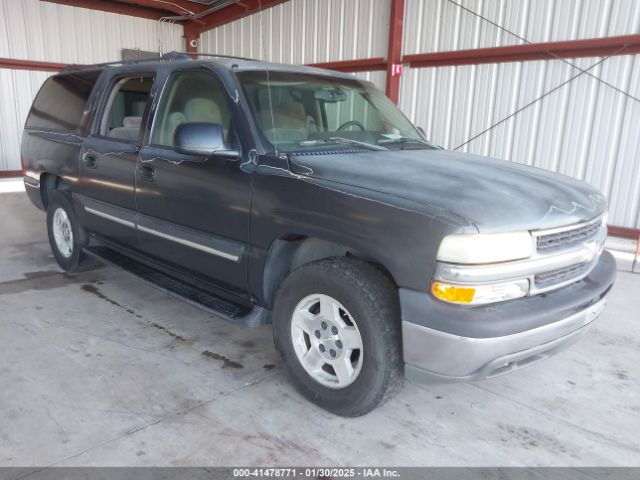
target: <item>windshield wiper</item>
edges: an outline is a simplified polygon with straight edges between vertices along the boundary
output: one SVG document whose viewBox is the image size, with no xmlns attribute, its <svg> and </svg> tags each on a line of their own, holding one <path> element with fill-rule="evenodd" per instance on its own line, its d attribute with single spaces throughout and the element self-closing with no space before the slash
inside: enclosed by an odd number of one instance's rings
<svg viewBox="0 0 640 480">
<path fill-rule="evenodd" d="M 432 148 L 437 149 L 438 147 L 432 144 L 425 140 L 403 136 L 399 136 L 396 138 L 388 138 L 379 140 L 379 143 L 383 143 L 387 144 L 394 143 L 416 143 L 423 144 Z"/>
<path fill-rule="evenodd" d="M 361 146 L 372 150 L 381 151 L 385 151 L 389 149 L 386 147 L 369 143 L 351 139 L 340 137 L 331 137 L 324 139 L 310 140 L 298 142 L 300 146 L 312 146 L 326 144 L 348 144 Z"/>
</svg>

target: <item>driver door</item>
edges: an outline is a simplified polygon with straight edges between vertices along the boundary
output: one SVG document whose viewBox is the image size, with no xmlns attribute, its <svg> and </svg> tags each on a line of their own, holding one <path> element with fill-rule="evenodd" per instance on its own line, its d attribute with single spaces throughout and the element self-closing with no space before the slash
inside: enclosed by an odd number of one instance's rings
<svg viewBox="0 0 640 480">
<path fill-rule="evenodd" d="M 217 158 L 196 158 L 176 152 L 172 145 L 176 128 L 183 122 L 208 122 L 220 124 L 229 145 L 240 150 L 234 131 L 230 100 L 222 84 L 212 71 L 201 69 L 173 72 L 168 80 L 159 103 L 149 141 L 139 154 L 136 171 L 136 199 L 138 214 L 138 228 L 142 250 L 168 266 L 198 276 L 206 276 L 220 287 L 235 294 L 246 294 L 248 254 L 250 197 L 251 174 L 240 170 L 241 161 Z"/>
</svg>

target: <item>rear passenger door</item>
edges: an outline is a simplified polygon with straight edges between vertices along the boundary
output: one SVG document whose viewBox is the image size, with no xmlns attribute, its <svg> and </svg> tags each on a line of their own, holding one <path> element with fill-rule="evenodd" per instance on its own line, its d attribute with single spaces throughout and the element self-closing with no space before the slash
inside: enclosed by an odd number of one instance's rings
<svg viewBox="0 0 640 480">
<path fill-rule="evenodd" d="M 184 122 L 207 122 L 221 125 L 229 148 L 242 151 L 236 129 L 236 125 L 240 112 L 215 73 L 203 68 L 175 71 L 168 78 L 159 101 L 149 141 L 142 150 L 138 159 L 136 200 L 138 211 L 138 228 L 142 250 L 163 262 L 195 276 L 205 276 L 223 290 L 234 294 L 245 295 L 247 288 L 248 239 L 251 174 L 242 168 L 243 159 L 197 158 L 176 152 L 173 144 L 175 129 Z"/>
<path fill-rule="evenodd" d="M 138 242 L 135 220 L 135 168 L 145 124 L 149 109 L 149 100 L 154 80 L 154 73 L 138 73 L 115 76 L 110 80 L 102 99 L 91 135 L 87 137 L 82 146 L 78 198 L 82 206 L 82 220 L 88 229 L 116 242 L 129 246 L 138 247 Z"/>
</svg>

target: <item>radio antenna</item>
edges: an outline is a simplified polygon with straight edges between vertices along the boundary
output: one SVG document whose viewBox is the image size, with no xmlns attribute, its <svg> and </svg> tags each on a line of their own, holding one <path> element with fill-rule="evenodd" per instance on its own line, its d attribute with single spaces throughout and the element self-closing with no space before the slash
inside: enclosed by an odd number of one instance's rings
<svg viewBox="0 0 640 480">
<path fill-rule="evenodd" d="M 273 140 L 276 156 L 278 153 L 277 129 L 275 123 L 271 90 L 269 66 L 267 58 L 266 44 L 264 36 L 264 12 L 262 9 L 262 0 L 258 0 L 258 7 L 260 18 L 260 32 L 263 54 L 263 60 L 265 63 L 265 68 L 269 107 L 270 117 L 272 124 Z"/>
</svg>

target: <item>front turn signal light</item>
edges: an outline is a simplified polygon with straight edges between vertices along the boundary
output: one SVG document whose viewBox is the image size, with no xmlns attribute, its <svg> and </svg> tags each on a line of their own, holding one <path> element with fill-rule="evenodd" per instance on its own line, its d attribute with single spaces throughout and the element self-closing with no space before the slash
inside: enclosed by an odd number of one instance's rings
<svg viewBox="0 0 640 480">
<path fill-rule="evenodd" d="M 525 279 L 512 280 L 512 281 L 489 284 L 465 285 L 454 284 L 438 281 L 433 281 L 431 287 L 432 294 L 437 298 L 443 301 L 456 304 L 479 305 L 498 302 L 523 297 L 527 295 L 529 290 L 529 281 Z"/>
<path fill-rule="evenodd" d="M 432 293 L 438 298 L 445 301 L 456 303 L 470 304 L 473 300 L 475 293 L 475 288 L 471 287 L 465 287 L 436 281 L 432 283 Z"/>
</svg>

